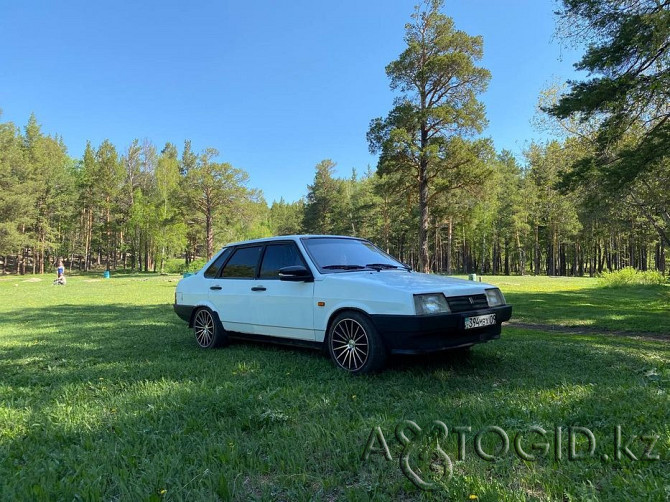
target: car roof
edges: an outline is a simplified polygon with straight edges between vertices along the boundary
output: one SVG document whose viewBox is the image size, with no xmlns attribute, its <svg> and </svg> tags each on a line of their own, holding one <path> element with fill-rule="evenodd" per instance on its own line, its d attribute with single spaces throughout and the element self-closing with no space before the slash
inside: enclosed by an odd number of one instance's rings
<svg viewBox="0 0 670 502">
<path fill-rule="evenodd" d="M 223 247 L 228 247 L 249 244 L 291 240 L 295 241 L 304 238 L 336 238 L 357 240 L 361 240 L 363 238 L 358 237 L 338 235 L 314 234 L 296 234 L 292 235 L 286 235 L 262 238 L 248 240 L 230 243 Z"/>
</svg>

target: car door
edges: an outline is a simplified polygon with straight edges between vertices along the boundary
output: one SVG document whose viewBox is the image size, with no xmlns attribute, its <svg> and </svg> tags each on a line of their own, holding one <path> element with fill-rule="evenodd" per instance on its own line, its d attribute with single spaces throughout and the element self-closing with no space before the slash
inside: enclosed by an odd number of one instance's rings
<svg viewBox="0 0 670 502">
<path fill-rule="evenodd" d="M 299 265 L 307 266 L 296 244 L 292 241 L 268 243 L 264 252 L 256 286 L 252 292 L 253 301 L 257 322 L 256 330 L 259 334 L 306 340 L 314 340 L 314 282 L 300 282 L 280 281 L 279 276 L 279 270 L 284 267 Z"/>
<path fill-rule="evenodd" d="M 252 289 L 255 285 L 258 267 L 263 248 L 262 244 L 235 248 L 220 272 L 218 277 L 209 281 L 209 299 L 214 306 L 225 329 L 229 331 L 252 334 L 256 333 L 256 326 L 258 319 L 255 318 L 257 311 L 254 306 L 255 297 L 252 296 Z"/>
</svg>

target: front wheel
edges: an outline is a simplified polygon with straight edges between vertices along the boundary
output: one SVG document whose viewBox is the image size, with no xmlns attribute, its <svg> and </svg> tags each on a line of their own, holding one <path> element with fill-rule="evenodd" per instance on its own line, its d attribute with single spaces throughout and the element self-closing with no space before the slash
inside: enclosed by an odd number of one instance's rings
<svg viewBox="0 0 670 502">
<path fill-rule="evenodd" d="M 227 334 L 220 322 L 216 313 L 206 308 L 201 308 L 195 314 L 193 321 L 193 328 L 196 341 L 201 348 L 215 348 L 226 344 L 228 340 Z"/>
<path fill-rule="evenodd" d="M 327 342 L 329 354 L 334 363 L 340 368 L 353 374 L 364 374 L 378 370 L 383 367 L 386 359 L 386 352 L 381 338 L 369 318 L 359 312 L 341 312 L 332 322 L 328 333 Z"/>
</svg>

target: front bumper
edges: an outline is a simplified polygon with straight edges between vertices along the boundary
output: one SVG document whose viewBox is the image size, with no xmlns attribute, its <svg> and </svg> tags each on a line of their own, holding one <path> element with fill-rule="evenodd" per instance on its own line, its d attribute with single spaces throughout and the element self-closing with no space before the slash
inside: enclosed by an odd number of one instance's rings
<svg viewBox="0 0 670 502">
<path fill-rule="evenodd" d="M 499 338 L 501 331 L 501 323 L 511 318 L 512 306 L 505 306 L 483 309 L 469 312 L 419 316 L 415 315 L 371 315 L 372 320 L 383 339 L 387 348 L 391 353 L 408 354 L 424 353 L 469 346 Z M 464 318 L 489 314 L 496 314 L 496 324 L 480 328 L 466 329 Z"/>
</svg>

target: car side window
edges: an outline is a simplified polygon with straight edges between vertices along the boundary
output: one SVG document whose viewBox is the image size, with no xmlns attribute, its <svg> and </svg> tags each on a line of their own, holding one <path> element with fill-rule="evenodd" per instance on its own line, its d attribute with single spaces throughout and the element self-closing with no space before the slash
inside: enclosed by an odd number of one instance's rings
<svg viewBox="0 0 670 502">
<path fill-rule="evenodd" d="M 291 243 L 278 244 L 268 245 L 263 258 L 260 274 L 260 278 L 265 279 L 279 279 L 279 270 L 284 267 L 299 265 L 305 265 L 303 260 L 295 244 Z"/>
<path fill-rule="evenodd" d="M 254 278 L 262 247 L 263 246 L 254 246 L 252 247 L 246 247 L 237 249 L 224 267 L 222 277 L 225 278 Z"/>
<path fill-rule="evenodd" d="M 223 250 L 217 258 L 207 269 L 204 274 L 204 278 L 216 278 L 219 274 L 220 271 L 223 264 L 227 258 L 231 254 L 232 250 L 231 248 L 226 248 L 228 249 Z"/>
</svg>

